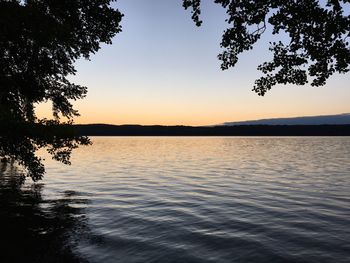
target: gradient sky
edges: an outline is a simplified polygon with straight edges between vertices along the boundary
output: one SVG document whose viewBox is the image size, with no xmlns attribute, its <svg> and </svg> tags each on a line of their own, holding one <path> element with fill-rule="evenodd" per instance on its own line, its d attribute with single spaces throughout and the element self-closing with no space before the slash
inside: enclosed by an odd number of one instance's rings
<svg viewBox="0 0 350 263">
<path fill-rule="evenodd" d="M 219 45 L 223 31 L 226 27 L 224 9 L 208 0 L 203 0 L 202 11 L 203 24 L 200 28 L 196 27 L 191 19 L 191 14 L 182 7 L 182 0 L 119 0 L 115 5 L 125 15 L 122 22 L 123 32 L 114 37 L 112 45 L 103 45 L 99 52 L 91 57 L 91 61 L 81 60 L 76 63 L 77 74 L 70 79 L 77 84 L 88 86 L 88 97 L 73 104 L 82 116 L 75 119 L 76 123 L 146 124 L 181 125 L 203 125 L 262 118 L 336 114 L 350 112 L 350 93 L 349 86 L 350 74 L 332 76 L 325 87 L 297 86 L 276 86 L 262 98 L 251 91 L 255 80 L 261 75 L 256 69 L 259 64 L 270 59 L 271 55 L 268 51 L 271 35 L 267 31 L 252 51 L 242 54 L 236 67 L 222 72 L 216 55 L 220 53 Z M 38 117 L 49 117 L 50 105 L 45 104 L 37 107 Z"/>
</svg>

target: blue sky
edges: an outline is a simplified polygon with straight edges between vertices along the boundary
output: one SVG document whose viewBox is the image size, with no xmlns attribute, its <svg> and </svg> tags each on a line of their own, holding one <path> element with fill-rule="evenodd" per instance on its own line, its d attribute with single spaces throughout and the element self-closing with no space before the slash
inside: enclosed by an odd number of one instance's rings
<svg viewBox="0 0 350 263">
<path fill-rule="evenodd" d="M 261 118 L 332 114 L 350 112 L 349 74 L 333 76 L 324 87 L 315 88 L 308 85 L 302 86 L 276 86 L 262 98 L 251 91 L 255 80 L 261 74 L 256 69 L 259 64 L 269 59 L 271 55 L 268 51 L 271 36 L 268 31 L 252 51 L 242 54 L 236 67 L 222 72 L 217 56 L 220 52 L 220 42 L 223 31 L 226 27 L 224 9 L 208 0 L 203 0 L 202 13 L 203 24 L 199 29 L 192 21 L 190 12 L 183 9 L 181 0 L 119 0 L 114 5 L 125 15 L 122 22 L 123 32 L 114 37 L 112 45 L 103 45 L 99 52 L 91 57 L 90 61 L 80 60 L 76 63 L 77 75 L 71 78 L 74 82 L 88 87 L 88 97 L 74 104 L 82 116 L 76 119 L 76 123 L 149 124 L 173 124 L 202 125 Z M 46 116 L 49 111 L 49 105 L 38 106 L 39 116 Z"/>
</svg>

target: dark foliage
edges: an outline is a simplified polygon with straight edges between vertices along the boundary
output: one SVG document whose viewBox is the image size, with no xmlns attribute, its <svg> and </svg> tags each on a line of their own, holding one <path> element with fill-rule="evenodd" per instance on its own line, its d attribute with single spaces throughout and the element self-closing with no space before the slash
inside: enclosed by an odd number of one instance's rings
<svg viewBox="0 0 350 263">
<path fill-rule="evenodd" d="M 71 150 L 81 144 L 89 144 L 88 138 L 76 136 L 70 128 L 71 121 L 61 126 L 59 119 L 63 116 L 70 120 L 79 113 L 72 107 L 71 101 L 83 98 L 86 94 L 86 87 L 75 84 L 69 81 L 67 77 L 75 74 L 74 62 L 81 57 L 88 59 L 91 53 L 95 53 L 100 47 L 101 42 L 110 44 L 113 36 L 121 31 L 120 23 L 122 15 L 119 11 L 110 7 L 110 0 L 0 0 L 0 123 L 1 127 L 0 140 L 0 156 L 3 162 L 15 159 L 28 170 L 28 175 L 35 180 L 41 178 L 45 170 L 40 159 L 34 154 L 38 148 L 47 147 L 54 159 L 68 163 Z M 52 101 L 54 121 L 38 120 L 34 111 L 35 103 Z"/>
<path fill-rule="evenodd" d="M 26 172 L 22 174 L 31 177 L 34 181 L 41 179 L 45 171 L 41 158 L 34 153 L 40 148 L 46 148 L 55 160 L 60 161 L 66 164 L 70 164 L 70 155 L 73 149 L 77 148 L 80 145 L 88 145 L 90 140 L 86 137 L 77 135 L 71 123 L 62 124 L 57 121 L 37 120 L 34 122 L 25 122 L 11 121 L 7 120 L 2 122 L 0 126 L 0 154 L 2 163 L 9 163 L 16 159 L 18 164 L 26 168 Z"/>
<path fill-rule="evenodd" d="M 224 70 L 234 66 L 238 60 L 238 54 L 251 49 L 265 31 L 269 23 L 272 27 L 272 34 L 286 34 L 289 39 L 287 43 L 283 41 L 271 42 L 270 50 L 273 54 L 273 59 L 257 67 L 265 75 L 256 80 L 253 90 L 262 96 L 276 84 L 293 84 L 302 85 L 311 81 L 311 86 L 320 86 L 325 85 L 327 79 L 336 72 L 344 73 L 349 71 L 350 53 L 348 38 L 350 34 L 350 16 L 345 12 L 347 7 L 349 13 L 349 0 L 329 0 L 325 1 L 311 0 L 300 0 L 296 1 L 288 0 L 263 0 L 259 1 L 247 0 L 215 0 L 215 2 L 225 8 L 228 16 L 227 22 L 229 26 L 223 35 L 221 43 L 223 51 L 218 57 L 222 62 L 221 67 Z M 192 9 L 192 17 L 196 24 L 200 27 L 200 6 L 201 0 L 183 0 L 183 7 Z"/>
</svg>

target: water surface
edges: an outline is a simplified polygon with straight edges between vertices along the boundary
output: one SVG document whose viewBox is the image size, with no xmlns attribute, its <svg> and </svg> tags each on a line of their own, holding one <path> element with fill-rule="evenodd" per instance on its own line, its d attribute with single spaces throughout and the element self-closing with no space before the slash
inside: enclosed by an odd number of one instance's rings
<svg viewBox="0 0 350 263">
<path fill-rule="evenodd" d="M 94 137 L 92 146 L 81 148 L 74 152 L 72 158 L 73 165 L 68 167 L 47 159 L 47 175 L 43 181 L 42 198 L 51 201 L 41 204 L 42 209 L 48 209 L 54 200 L 69 200 L 65 203 L 70 209 L 68 219 L 83 223 L 70 224 L 63 243 L 70 244 L 69 252 L 82 261 L 95 262 L 350 262 L 350 138 L 340 137 L 190 137 Z"/>
</svg>

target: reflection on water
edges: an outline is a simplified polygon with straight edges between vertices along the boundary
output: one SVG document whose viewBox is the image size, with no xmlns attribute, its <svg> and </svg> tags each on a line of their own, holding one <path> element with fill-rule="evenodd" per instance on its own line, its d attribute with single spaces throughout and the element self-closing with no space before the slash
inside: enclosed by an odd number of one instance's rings
<svg viewBox="0 0 350 263">
<path fill-rule="evenodd" d="M 2 250 L 7 259 L 14 257 L 40 259 L 33 262 L 51 262 L 88 261 L 92 263 L 139 262 L 211 262 L 220 263 L 243 262 L 327 262 L 350 263 L 350 138 L 311 138 L 246 138 L 218 137 L 214 138 L 184 137 L 116 137 L 110 138 L 93 138 L 94 144 L 90 147 L 78 149 L 72 156 L 73 166 L 66 166 L 47 160 L 47 174 L 43 182 L 46 186 L 26 184 L 19 188 L 15 177 L 9 177 L 9 167 L 1 179 L 1 233 L 7 233 L 1 240 L 8 240 Z M 21 253 L 12 252 L 20 248 Z"/>
<path fill-rule="evenodd" d="M 25 183 L 18 170 L 13 166 L 0 163 L 0 231 L 1 235 L 0 258 L 0 262 L 49 262 L 83 262 L 85 261 L 73 252 L 77 239 L 81 233 L 87 233 L 86 219 L 82 208 L 72 207 L 72 204 L 86 204 L 88 200 L 80 199 L 76 199 L 77 193 L 73 191 L 67 191 L 51 200 L 42 198 L 43 184 L 33 184 L 30 182 Z"/>
</svg>

